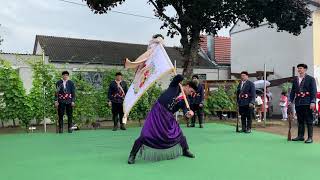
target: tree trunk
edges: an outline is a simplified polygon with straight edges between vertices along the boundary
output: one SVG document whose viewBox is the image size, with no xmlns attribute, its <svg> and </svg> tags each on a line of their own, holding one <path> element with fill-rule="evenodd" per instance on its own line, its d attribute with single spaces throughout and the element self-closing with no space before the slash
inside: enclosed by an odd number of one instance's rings
<svg viewBox="0 0 320 180">
<path fill-rule="evenodd" d="M 193 40 L 190 44 L 189 49 L 184 49 L 186 53 L 184 53 L 184 60 L 183 71 L 183 75 L 187 78 L 191 78 L 191 77 L 193 73 L 193 68 L 196 61 L 198 57 L 199 40 Z"/>
<path fill-rule="evenodd" d="M 13 121 L 13 127 L 16 127 L 16 123 L 14 118 Z"/>
<path fill-rule="evenodd" d="M 5 122 L 1 121 L 2 128 L 4 128 L 4 123 Z"/>
</svg>

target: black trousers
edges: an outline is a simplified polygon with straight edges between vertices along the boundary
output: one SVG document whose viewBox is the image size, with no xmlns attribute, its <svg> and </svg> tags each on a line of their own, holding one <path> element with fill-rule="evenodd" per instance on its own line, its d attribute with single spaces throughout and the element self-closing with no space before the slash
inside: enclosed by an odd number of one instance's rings
<svg viewBox="0 0 320 180">
<path fill-rule="evenodd" d="M 112 117 L 114 124 L 115 127 L 118 126 L 118 122 L 120 122 L 120 124 L 123 124 L 122 120 L 124 115 L 123 108 L 123 103 L 116 103 L 112 102 Z"/>
<path fill-rule="evenodd" d="M 194 125 L 196 121 L 196 117 L 198 117 L 199 123 L 199 124 L 203 124 L 203 118 L 204 114 L 203 111 L 203 107 L 199 107 L 199 104 L 191 104 L 190 106 L 191 110 L 195 113 L 191 120 L 191 124 Z"/>
<path fill-rule="evenodd" d="M 253 109 L 248 106 L 250 105 L 245 105 L 247 106 L 239 106 L 239 112 L 241 116 L 242 130 L 247 130 L 251 129 L 252 121 L 252 113 Z"/>
<path fill-rule="evenodd" d="M 144 138 L 140 137 L 139 138 L 135 140 L 134 144 L 130 153 L 130 155 L 136 156 L 136 155 L 144 143 L 143 139 Z M 183 151 L 185 151 L 189 149 L 189 147 L 185 136 L 182 136 L 179 143 L 181 146 Z"/>
<path fill-rule="evenodd" d="M 68 119 L 68 132 L 72 132 L 71 128 L 72 126 L 72 117 L 73 109 L 71 103 L 69 104 L 63 103 L 59 103 L 58 110 L 59 121 L 58 123 L 59 129 L 59 133 L 62 133 L 63 131 L 63 121 L 64 113 L 66 112 Z"/>
<path fill-rule="evenodd" d="M 308 133 L 308 137 L 311 138 L 312 138 L 313 134 L 313 112 L 310 108 L 310 105 L 304 105 L 302 106 L 295 106 L 296 111 L 297 115 L 298 123 L 298 136 L 300 137 L 304 137 L 305 131 L 305 124 L 307 125 Z"/>
</svg>

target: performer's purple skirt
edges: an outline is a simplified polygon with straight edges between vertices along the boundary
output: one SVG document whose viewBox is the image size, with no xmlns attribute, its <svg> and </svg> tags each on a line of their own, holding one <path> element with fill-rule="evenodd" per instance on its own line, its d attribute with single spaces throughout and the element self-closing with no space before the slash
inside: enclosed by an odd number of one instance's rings
<svg viewBox="0 0 320 180">
<path fill-rule="evenodd" d="M 182 154 L 182 150 L 180 144 L 185 138 L 178 123 L 172 113 L 169 111 L 162 105 L 157 101 L 147 116 L 145 120 L 144 126 L 141 132 L 139 139 L 141 139 L 143 143 L 141 150 L 141 154 L 144 159 L 155 160 L 172 159 Z"/>
</svg>

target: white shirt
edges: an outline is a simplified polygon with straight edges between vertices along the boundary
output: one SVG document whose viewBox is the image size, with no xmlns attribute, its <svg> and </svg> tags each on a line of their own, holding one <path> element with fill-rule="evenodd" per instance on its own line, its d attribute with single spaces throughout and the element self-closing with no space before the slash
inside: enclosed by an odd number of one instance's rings
<svg viewBox="0 0 320 180">
<path fill-rule="evenodd" d="M 66 84 L 68 80 L 63 80 L 63 86 L 65 90 L 66 88 Z"/>
<path fill-rule="evenodd" d="M 242 81 L 241 85 L 241 89 L 242 89 L 244 85 L 246 82 L 247 81 Z"/>
<path fill-rule="evenodd" d="M 305 76 L 301 77 L 300 76 L 298 77 L 299 85 L 300 85 L 304 77 Z"/>
<path fill-rule="evenodd" d="M 262 105 L 263 103 L 263 101 L 261 97 L 259 96 L 257 96 L 255 102 L 256 100 L 257 105 Z"/>
</svg>

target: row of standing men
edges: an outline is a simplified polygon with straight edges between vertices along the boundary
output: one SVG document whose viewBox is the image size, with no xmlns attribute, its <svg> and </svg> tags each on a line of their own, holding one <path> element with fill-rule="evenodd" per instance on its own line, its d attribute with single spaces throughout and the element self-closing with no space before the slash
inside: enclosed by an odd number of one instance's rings
<svg viewBox="0 0 320 180">
<path fill-rule="evenodd" d="M 314 78 L 306 73 L 308 68 L 306 64 L 297 65 L 299 75 L 293 79 L 291 92 L 289 98 L 289 105 L 294 102 L 298 120 L 298 136 L 292 140 L 295 141 L 304 141 L 305 125 L 307 125 L 308 137 L 306 143 L 313 143 L 313 128 L 312 124 L 313 120 L 312 110 L 315 108 L 316 98 L 316 92 L 317 92 L 315 80 Z M 63 133 L 63 117 L 66 110 L 68 118 L 68 132 L 72 133 L 72 112 L 75 105 L 75 85 L 69 78 L 69 73 L 65 70 L 62 74 L 62 79 L 56 83 L 57 91 L 55 98 L 55 105 L 58 111 L 59 121 L 59 133 Z M 254 83 L 249 80 L 248 72 L 244 71 L 241 74 L 241 81 L 238 86 L 237 91 L 237 100 L 241 117 L 242 128 L 241 132 L 247 133 L 251 133 L 252 119 L 251 113 L 255 103 L 256 92 Z M 116 73 L 115 80 L 110 83 L 108 94 L 108 102 L 112 109 L 112 117 L 114 124 L 114 131 L 118 129 L 120 123 L 120 129 L 124 130 L 126 129 L 122 121 L 123 113 L 123 100 L 128 89 L 125 81 L 123 81 L 121 73 Z M 198 116 L 200 129 L 203 127 L 203 106 L 204 92 L 203 87 L 199 82 L 199 77 L 194 74 L 193 79 L 197 84 L 198 88 L 197 92 L 189 96 L 190 106 L 197 116 Z M 190 127 L 194 127 L 195 125 L 196 116 L 193 116 L 192 118 Z"/>
<path fill-rule="evenodd" d="M 313 143 L 313 111 L 316 107 L 316 97 L 317 91 L 316 82 L 314 78 L 306 73 L 308 68 L 307 64 L 297 64 L 298 76 L 294 77 L 289 97 L 289 106 L 294 104 L 297 116 L 298 124 L 298 136 L 291 140 L 296 141 L 305 141 L 305 143 Z M 241 81 L 238 86 L 237 91 L 237 99 L 239 108 L 239 112 L 241 116 L 242 129 L 241 132 L 247 133 L 251 133 L 252 117 L 251 115 L 254 107 L 255 102 L 256 92 L 254 83 L 249 80 L 248 72 L 244 71 L 241 74 Z M 306 141 L 304 137 L 305 131 L 305 124 L 307 127 L 307 138 Z"/>
<path fill-rule="evenodd" d="M 57 111 L 59 119 L 58 120 L 58 133 L 63 133 L 63 118 L 66 111 L 68 119 L 68 132 L 72 134 L 73 126 L 72 121 L 73 107 L 75 106 L 76 94 L 76 88 L 74 82 L 71 80 L 69 80 L 69 71 L 63 71 L 61 80 L 57 81 L 56 85 L 55 104 Z M 124 98 L 128 90 L 127 83 L 124 81 L 121 73 L 117 72 L 115 75 L 115 79 L 110 83 L 108 91 L 108 104 L 111 108 L 112 114 L 112 119 L 114 124 L 113 131 L 115 131 L 120 127 L 121 130 L 126 130 L 125 124 L 122 121 L 124 115 L 123 108 L 123 104 Z M 196 116 L 198 117 L 199 123 L 199 127 L 203 129 L 204 117 L 203 111 L 204 105 L 204 91 L 203 86 L 200 84 L 198 75 L 194 75 L 192 78 L 195 83 L 197 84 L 198 88 L 197 92 L 193 93 L 187 97 L 190 103 L 190 107 L 196 115 L 192 117 L 190 125 L 187 119 L 188 127 L 195 127 Z"/>
</svg>

